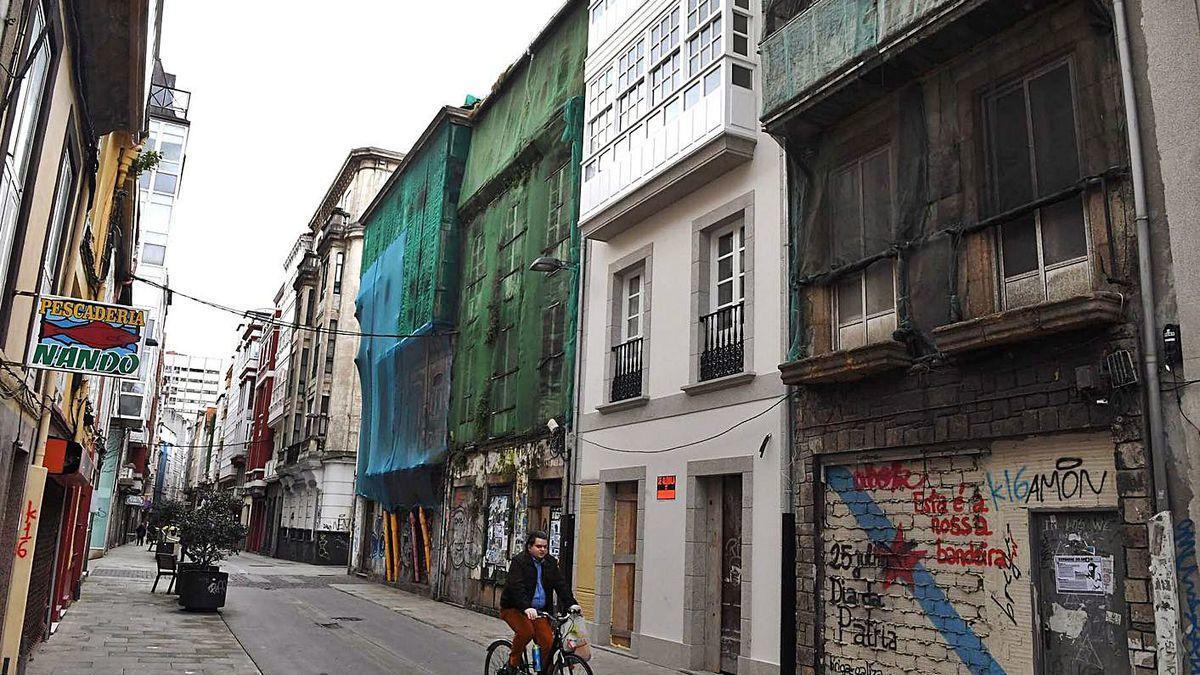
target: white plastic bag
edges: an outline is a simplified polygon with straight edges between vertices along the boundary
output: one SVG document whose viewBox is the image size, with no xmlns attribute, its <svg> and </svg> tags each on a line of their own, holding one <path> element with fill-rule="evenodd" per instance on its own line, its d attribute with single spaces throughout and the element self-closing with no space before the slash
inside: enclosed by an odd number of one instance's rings
<svg viewBox="0 0 1200 675">
<path fill-rule="evenodd" d="M 573 654 L 584 661 L 589 661 L 592 654 L 585 624 L 582 614 L 574 614 L 568 620 L 563 632 L 563 648 L 565 652 Z"/>
</svg>

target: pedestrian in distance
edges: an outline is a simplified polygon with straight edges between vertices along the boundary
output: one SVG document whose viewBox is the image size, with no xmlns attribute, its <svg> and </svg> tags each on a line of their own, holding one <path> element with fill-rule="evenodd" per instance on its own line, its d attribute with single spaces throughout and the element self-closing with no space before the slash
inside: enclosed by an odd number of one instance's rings
<svg viewBox="0 0 1200 675">
<path fill-rule="evenodd" d="M 140 522 L 136 529 L 137 539 L 137 543 L 139 546 L 144 545 L 147 532 L 147 526 L 145 522 Z"/>
</svg>

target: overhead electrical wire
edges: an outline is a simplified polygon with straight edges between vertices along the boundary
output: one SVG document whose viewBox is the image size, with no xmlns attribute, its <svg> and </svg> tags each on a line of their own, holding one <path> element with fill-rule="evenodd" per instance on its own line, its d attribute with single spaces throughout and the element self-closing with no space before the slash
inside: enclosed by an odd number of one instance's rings
<svg viewBox="0 0 1200 675">
<path fill-rule="evenodd" d="M 242 310 L 180 291 L 164 284 L 135 275 L 131 275 L 132 279 L 206 306 L 242 317 L 261 321 L 268 326 L 276 326 L 328 335 L 341 335 L 372 338 L 387 338 L 394 339 L 436 337 L 450 334 L 447 332 L 415 333 L 404 334 L 396 333 L 377 333 L 324 328 L 285 321 L 269 315 L 261 310 Z"/>
<path fill-rule="evenodd" d="M 258 310 L 242 310 L 176 290 L 164 284 L 135 275 L 131 275 L 133 279 L 206 306 L 242 317 L 260 320 L 269 325 L 291 328 L 295 330 L 304 330 L 320 333 L 375 338 L 391 338 L 395 339 L 443 336 L 448 332 L 439 332 L 416 334 L 393 334 L 324 329 L 291 322 L 282 321 L 274 317 L 268 316 Z M 763 410 L 730 426 L 724 430 L 710 436 L 685 443 L 664 448 L 644 450 L 611 447 L 580 436 L 581 441 L 611 452 L 642 455 L 661 454 L 698 445 L 721 437 L 754 420 L 765 415 L 789 398 L 790 394 L 785 394 L 774 400 L 772 404 Z M 171 447 L 181 449 L 199 449 L 213 447 L 208 445 L 177 445 L 168 443 Z M 222 447 L 246 446 L 251 445 L 253 441 L 228 443 Z"/>
<path fill-rule="evenodd" d="M 777 398 L 770 406 L 755 414 L 734 424 L 722 431 L 704 438 L 664 448 L 649 450 L 639 450 L 615 448 L 588 439 L 581 436 L 579 440 L 608 451 L 617 453 L 647 455 L 660 454 L 701 444 L 723 436 L 752 421 L 768 413 L 792 395 L 786 394 Z"/>
</svg>

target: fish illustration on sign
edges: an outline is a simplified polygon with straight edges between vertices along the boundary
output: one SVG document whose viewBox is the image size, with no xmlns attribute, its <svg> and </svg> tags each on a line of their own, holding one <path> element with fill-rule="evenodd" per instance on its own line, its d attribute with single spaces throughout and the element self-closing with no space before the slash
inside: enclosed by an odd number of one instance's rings
<svg viewBox="0 0 1200 675">
<path fill-rule="evenodd" d="M 134 333 L 101 321 L 95 321 L 73 326 L 62 326 L 49 321 L 42 320 L 41 333 L 42 338 L 67 337 L 93 348 L 106 349 L 125 347 L 137 344 L 140 340 L 140 336 Z"/>
<path fill-rule="evenodd" d="M 139 379 L 143 363 L 142 346 L 152 337 L 153 323 L 149 309 L 57 296 L 38 296 L 35 328 L 25 362 L 29 367 L 123 379 Z"/>
</svg>

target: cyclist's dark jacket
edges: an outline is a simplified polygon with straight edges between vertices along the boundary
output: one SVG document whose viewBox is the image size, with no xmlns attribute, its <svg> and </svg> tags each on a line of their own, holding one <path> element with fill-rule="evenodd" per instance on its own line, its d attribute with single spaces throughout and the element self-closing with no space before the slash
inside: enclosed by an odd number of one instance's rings
<svg viewBox="0 0 1200 675">
<path fill-rule="evenodd" d="M 531 554 L 526 550 L 511 559 L 506 579 L 506 583 L 501 599 L 501 609 L 525 610 L 532 606 L 537 575 L 537 571 Z M 556 594 L 560 609 L 577 604 L 565 579 L 558 567 L 557 561 L 551 556 L 547 555 L 542 561 L 542 584 L 546 599 L 546 612 L 555 606 L 551 603 L 552 592 Z"/>
</svg>

